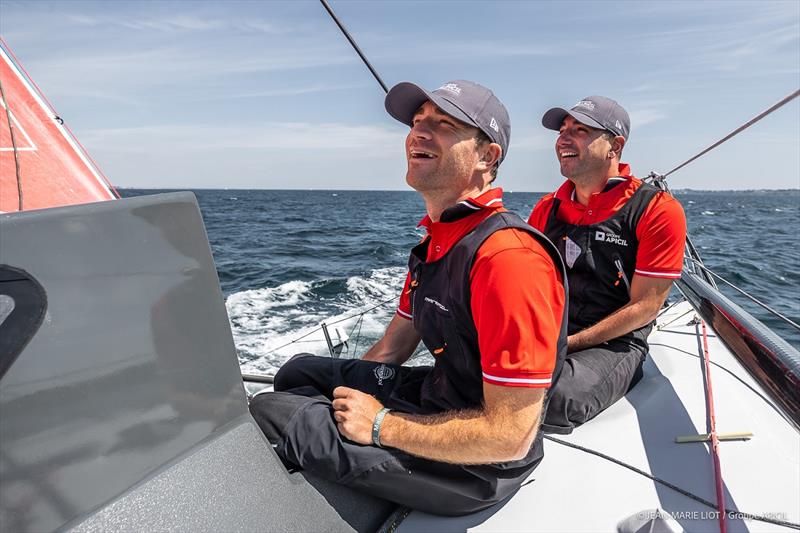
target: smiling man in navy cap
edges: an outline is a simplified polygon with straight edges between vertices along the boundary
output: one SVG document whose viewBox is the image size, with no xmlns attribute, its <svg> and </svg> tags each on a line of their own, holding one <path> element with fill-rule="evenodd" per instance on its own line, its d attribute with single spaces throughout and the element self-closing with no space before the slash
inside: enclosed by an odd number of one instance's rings
<svg viewBox="0 0 800 533">
<path fill-rule="evenodd" d="M 552 108 L 543 115 L 542 125 L 559 133 L 555 145 L 561 173 L 567 179 L 557 191 L 542 198 L 532 211 L 528 223 L 545 233 L 557 246 L 567 266 L 569 286 L 569 321 L 568 354 L 545 419 L 546 430 L 567 434 L 614 403 L 641 379 L 643 362 L 648 350 L 647 337 L 675 279 L 681 276 L 686 229 L 685 217 L 681 206 L 671 195 L 632 176 L 628 165 L 619 160 L 629 138 L 630 124 L 628 113 L 615 101 L 601 96 L 588 96 L 569 109 Z"/>
<path fill-rule="evenodd" d="M 543 235 L 503 208 L 501 189 L 491 187 L 508 149 L 511 125 L 505 108 L 489 89 L 466 80 L 455 80 L 429 92 L 411 83 L 400 83 L 389 91 L 384 105 L 391 116 L 410 127 L 404 143 L 408 166 L 405 181 L 422 195 L 427 213 L 420 223 L 428 234 L 411 252 L 408 272 L 397 312 L 380 340 L 358 361 L 300 355 L 285 364 L 275 377 L 276 392 L 255 397 L 250 410 L 284 461 L 326 478 L 408 506 L 437 514 L 456 515 L 484 509 L 514 492 L 543 458 L 540 420 L 566 349 L 564 269 L 557 250 Z M 422 340 L 434 359 L 433 367 L 402 367 Z"/>
</svg>

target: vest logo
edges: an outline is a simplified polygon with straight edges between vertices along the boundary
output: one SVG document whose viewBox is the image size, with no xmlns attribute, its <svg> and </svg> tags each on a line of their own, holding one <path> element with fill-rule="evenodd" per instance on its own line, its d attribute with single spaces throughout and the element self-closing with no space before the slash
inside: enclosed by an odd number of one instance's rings
<svg viewBox="0 0 800 533">
<path fill-rule="evenodd" d="M 595 240 L 598 241 L 616 244 L 622 246 L 628 246 L 626 240 L 621 238 L 620 236 L 610 232 L 596 231 L 595 236 Z"/>
<path fill-rule="evenodd" d="M 384 380 L 389 381 L 394 377 L 395 373 L 394 369 L 384 364 L 382 364 L 375 368 L 373 372 L 376 377 L 378 381 L 378 385 L 382 386 Z"/>
<path fill-rule="evenodd" d="M 433 304 L 438 307 L 441 311 L 450 312 L 449 311 L 444 305 L 437 301 L 431 298 L 426 296 L 424 299 L 425 302 Z"/>
<path fill-rule="evenodd" d="M 449 83 L 442 86 L 438 89 L 436 90 L 444 90 L 452 93 L 457 96 L 460 95 L 462 89 L 456 84 L 454 83 Z"/>
<path fill-rule="evenodd" d="M 499 132 L 499 127 L 497 122 L 494 117 L 492 117 L 490 123 L 490 129 L 491 127 L 494 131 Z"/>
<path fill-rule="evenodd" d="M 566 263 L 569 268 L 573 268 L 576 261 L 582 253 L 580 246 L 571 239 L 569 237 L 565 237 L 565 245 Z"/>
</svg>

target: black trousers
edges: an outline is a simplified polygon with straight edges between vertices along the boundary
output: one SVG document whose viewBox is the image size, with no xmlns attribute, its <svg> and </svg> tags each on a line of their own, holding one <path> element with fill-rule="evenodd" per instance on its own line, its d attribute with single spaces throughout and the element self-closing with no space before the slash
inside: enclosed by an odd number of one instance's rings
<svg viewBox="0 0 800 533">
<path fill-rule="evenodd" d="M 560 375 L 551 396 L 543 427 L 544 431 L 550 433 L 569 434 L 575 428 L 590 420 L 624 396 L 642 377 L 642 368 L 647 352 L 646 345 L 626 339 L 615 339 L 599 346 L 568 354 L 565 359 Z"/>
<path fill-rule="evenodd" d="M 439 515 L 463 515 L 489 507 L 514 492 L 540 461 L 541 457 L 511 463 L 487 465 L 458 465 L 432 461 L 410 455 L 398 450 L 361 445 L 342 438 L 332 414 L 332 390 L 338 386 L 344 385 L 373 395 L 387 407 L 408 413 L 427 414 L 418 404 L 419 389 L 430 367 L 404 367 L 359 360 L 337 359 L 300 354 L 285 364 L 276 375 L 274 385 L 275 392 L 260 394 L 251 400 L 250 411 L 282 460 L 318 476 L 412 508 Z"/>
</svg>

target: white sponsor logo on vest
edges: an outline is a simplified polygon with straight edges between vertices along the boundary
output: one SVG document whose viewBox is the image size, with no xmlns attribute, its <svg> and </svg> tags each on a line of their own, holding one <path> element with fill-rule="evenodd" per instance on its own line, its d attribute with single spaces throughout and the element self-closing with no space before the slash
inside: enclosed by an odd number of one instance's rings
<svg viewBox="0 0 800 533">
<path fill-rule="evenodd" d="M 457 84 L 453 83 L 449 83 L 442 86 L 438 89 L 436 90 L 445 90 L 452 93 L 456 95 L 460 95 L 461 89 Z"/>
<path fill-rule="evenodd" d="M 449 311 L 444 305 L 437 301 L 427 296 L 423 299 L 427 302 L 435 305 L 440 309 L 443 311 Z"/>
<path fill-rule="evenodd" d="M 623 246 L 627 246 L 627 242 L 618 235 L 614 234 L 610 232 L 596 231 L 595 240 L 604 242 L 608 242 Z"/>
<path fill-rule="evenodd" d="M 494 131 L 499 132 L 499 127 L 494 117 L 493 116 L 490 122 L 490 126 Z"/>
<path fill-rule="evenodd" d="M 571 268 L 573 267 L 576 261 L 580 256 L 582 252 L 580 246 L 567 236 L 565 244 L 566 262 L 568 267 Z"/>
<path fill-rule="evenodd" d="M 577 107 L 584 107 L 590 110 L 594 110 L 595 106 L 594 102 L 587 100 L 581 100 L 574 106 Z"/>
<path fill-rule="evenodd" d="M 378 380 L 378 385 L 382 386 L 384 380 L 389 381 L 394 377 L 395 373 L 394 369 L 385 365 L 386 364 L 382 364 L 374 369 L 374 374 Z"/>
</svg>

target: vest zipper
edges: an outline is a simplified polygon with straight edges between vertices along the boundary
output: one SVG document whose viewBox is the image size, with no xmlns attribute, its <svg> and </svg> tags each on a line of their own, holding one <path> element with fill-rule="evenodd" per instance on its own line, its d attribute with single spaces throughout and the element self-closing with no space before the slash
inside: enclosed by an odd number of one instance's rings
<svg viewBox="0 0 800 533">
<path fill-rule="evenodd" d="M 614 260 L 614 264 L 618 269 L 618 278 L 622 280 L 626 287 L 628 293 L 630 296 L 631 288 L 630 283 L 627 277 L 623 268 L 621 260 L 619 258 Z"/>
<path fill-rule="evenodd" d="M 419 280 L 421 272 L 421 266 L 418 265 L 412 273 L 408 292 L 410 292 L 411 296 L 409 300 L 411 309 L 412 319 L 413 320 L 415 305 L 416 289 L 419 284 Z"/>
</svg>

